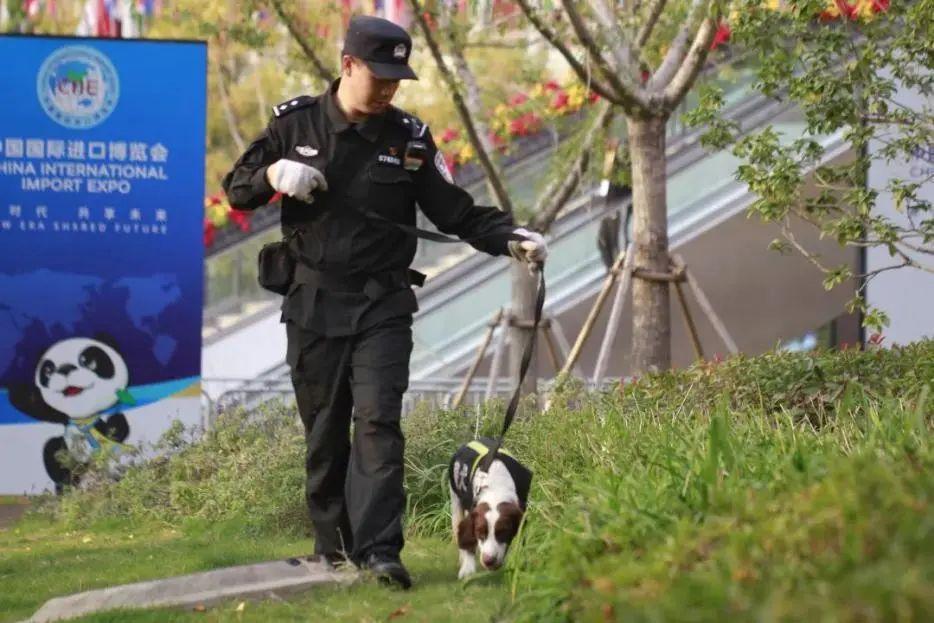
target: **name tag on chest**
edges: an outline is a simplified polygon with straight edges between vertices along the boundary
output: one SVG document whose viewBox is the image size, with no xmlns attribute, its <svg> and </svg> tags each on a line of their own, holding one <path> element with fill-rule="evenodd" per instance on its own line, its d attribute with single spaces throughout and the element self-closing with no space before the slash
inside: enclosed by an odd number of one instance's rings
<svg viewBox="0 0 934 623">
<path fill-rule="evenodd" d="M 392 165 L 401 166 L 402 163 L 400 158 L 396 156 L 384 154 L 378 154 L 378 162 Z"/>
</svg>

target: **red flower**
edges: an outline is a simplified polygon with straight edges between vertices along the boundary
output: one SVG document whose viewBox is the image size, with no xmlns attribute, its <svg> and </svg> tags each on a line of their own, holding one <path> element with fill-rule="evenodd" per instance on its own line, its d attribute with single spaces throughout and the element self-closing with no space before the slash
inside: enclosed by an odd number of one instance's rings
<svg viewBox="0 0 934 623">
<path fill-rule="evenodd" d="M 525 121 L 522 116 L 512 120 L 509 125 L 509 131 L 511 135 L 517 136 L 523 136 L 527 134 L 528 130 Z"/>
<path fill-rule="evenodd" d="M 524 136 L 538 130 L 541 122 L 541 118 L 533 112 L 528 112 L 512 120 L 509 125 L 509 130 L 512 135 Z"/>
<path fill-rule="evenodd" d="M 491 131 L 488 135 L 490 141 L 495 149 L 499 150 L 501 152 L 505 152 L 507 148 L 506 140 L 499 134 Z"/>
<path fill-rule="evenodd" d="M 885 12 L 889 8 L 890 0 L 872 0 L 872 9 L 874 13 Z"/>
<path fill-rule="evenodd" d="M 650 73 L 648 70 L 644 69 L 641 72 L 640 76 L 643 84 L 644 84 L 648 81 L 650 77 Z"/>
<path fill-rule="evenodd" d="M 456 158 L 454 154 L 444 153 L 444 159 L 445 163 L 449 171 L 453 172 L 456 166 Z"/>
<path fill-rule="evenodd" d="M 569 100 L 569 96 L 567 92 L 560 90 L 555 95 L 551 103 L 551 108 L 555 110 L 560 110 L 567 106 Z"/>
<path fill-rule="evenodd" d="M 203 228 L 203 243 L 206 248 L 213 246 L 215 235 L 215 227 L 208 219 L 204 219 Z"/>
<path fill-rule="evenodd" d="M 588 94 L 587 98 L 589 103 L 595 103 L 600 99 L 600 95 L 595 92 L 591 91 Z"/>
<path fill-rule="evenodd" d="M 851 5 L 845 0 L 835 0 L 835 4 L 841 16 L 842 16 L 851 21 L 855 21 L 858 17 L 858 8 L 856 4 Z M 821 20 L 825 22 L 835 20 L 838 16 L 833 14 L 829 11 L 825 10 L 819 16 Z"/>
<path fill-rule="evenodd" d="M 509 97 L 508 101 L 509 105 L 514 106 L 518 106 L 528 101 L 528 96 L 523 93 L 516 93 Z"/>
<path fill-rule="evenodd" d="M 878 333 L 873 333 L 868 340 L 869 344 L 876 346 L 881 346 L 885 338 L 884 336 Z"/>
<path fill-rule="evenodd" d="M 241 231 L 246 232 L 250 231 L 250 212 L 232 209 L 228 213 L 231 220 L 239 227 Z"/>
<path fill-rule="evenodd" d="M 459 137 L 459 131 L 455 128 L 450 127 L 445 129 L 440 138 L 441 143 L 444 144 L 454 140 Z"/>
<path fill-rule="evenodd" d="M 220 193 L 216 194 L 212 195 L 207 198 L 207 206 L 213 206 L 218 205 L 223 202 Z"/>
<path fill-rule="evenodd" d="M 545 91 L 556 91 L 561 89 L 560 85 L 554 80 L 550 80 L 544 83 L 543 87 Z"/>
<path fill-rule="evenodd" d="M 723 44 L 729 41 L 731 36 L 731 30 L 728 24 L 721 21 L 718 26 L 710 46 L 710 50 L 714 50 Z"/>
</svg>

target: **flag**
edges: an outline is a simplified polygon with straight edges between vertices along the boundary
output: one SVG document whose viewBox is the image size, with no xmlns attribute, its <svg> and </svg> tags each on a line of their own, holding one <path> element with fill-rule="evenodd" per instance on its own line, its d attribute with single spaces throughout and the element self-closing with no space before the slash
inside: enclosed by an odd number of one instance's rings
<svg viewBox="0 0 934 623">
<path fill-rule="evenodd" d="M 393 22 L 406 30 L 411 22 L 411 15 L 408 4 L 403 0 L 384 0 L 384 12 L 383 17 L 388 20 Z"/>
<path fill-rule="evenodd" d="M 92 36 L 96 34 L 97 26 L 97 0 L 85 0 L 77 28 L 75 34 L 79 36 Z"/>
<path fill-rule="evenodd" d="M 111 9 L 113 4 L 113 0 L 97 0 L 97 7 L 95 24 L 96 28 L 95 36 L 100 37 L 111 37 L 115 36 L 116 25 L 112 23 L 111 14 Z"/>
<path fill-rule="evenodd" d="M 41 8 L 39 0 L 24 0 L 23 5 L 24 12 L 27 17 L 31 19 L 37 17 L 39 13 Z"/>
</svg>

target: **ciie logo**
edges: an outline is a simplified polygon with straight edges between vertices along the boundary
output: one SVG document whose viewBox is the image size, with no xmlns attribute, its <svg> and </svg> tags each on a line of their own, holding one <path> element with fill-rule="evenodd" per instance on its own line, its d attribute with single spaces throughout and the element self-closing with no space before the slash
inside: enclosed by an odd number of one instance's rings
<svg viewBox="0 0 934 623">
<path fill-rule="evenodd" d="M 119 96 L 119 80 L 115 68 L 107 57 L 95 49 L 85 46 L 69 46 L 57 50 L 46 59 L 40 68 L 37 79 L 37 91 L 39 100 L 46 113 L 59 124 L 72 129 L 86 129 L 96 126 L 105 120 L 115 109 Z"/>
</svg>

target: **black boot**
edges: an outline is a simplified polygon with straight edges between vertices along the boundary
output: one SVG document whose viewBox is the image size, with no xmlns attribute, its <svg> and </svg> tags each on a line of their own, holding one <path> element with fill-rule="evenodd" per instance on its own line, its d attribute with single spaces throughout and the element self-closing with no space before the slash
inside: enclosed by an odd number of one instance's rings
<svg viewBox="0 0 934 623">
<path fill-rule="evenodd" d="M 396 585 L 406 590 L 410 588 L 412 584 L 410 575 L 397 556 L 392 556 L 377 554 L 371 554 L 367 558 L 362 567 L 373 573 L 379 580 L 382 583 L 390 585 Z"/>
</svg>

